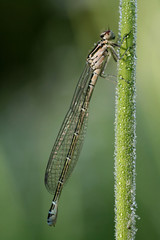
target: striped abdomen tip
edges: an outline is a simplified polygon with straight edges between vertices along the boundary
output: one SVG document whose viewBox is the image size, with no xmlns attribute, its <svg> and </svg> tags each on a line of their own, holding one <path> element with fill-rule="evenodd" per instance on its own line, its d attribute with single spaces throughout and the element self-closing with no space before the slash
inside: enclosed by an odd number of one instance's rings
<svg viewBox="0 0 160 240">
<path fill-rule="evenodd" d="M 47 222 L 49 226 L 55 226 L 57 217 L 58 210 L 58 206 L 57 203 L 53 202 L 52 203 L 52 204 L 48 214 Z"/>
</svg>

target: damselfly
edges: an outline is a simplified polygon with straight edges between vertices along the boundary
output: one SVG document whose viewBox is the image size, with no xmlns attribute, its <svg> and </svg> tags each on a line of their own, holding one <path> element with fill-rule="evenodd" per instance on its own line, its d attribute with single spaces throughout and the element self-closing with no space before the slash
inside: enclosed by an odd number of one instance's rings
<svg viewBox="0 0 160 240">
<path fill-rule="evenodd" d="M 84 138 L 88 116 L 88 108 L 91 97 L 98 78 L 98 76 L 104 76 L 104 72 L 111 55 L 116 62 L 119 58 L 115 50 L 115 47 L 119 47 L 121 46 L 111 40 L 116 39 L 114 34 L 111 30 L 107 30 L 100 35 L 101 39 L 90 53 L 87 58 L 86 65 L 82 74 L 78 82 L 71 104 L 63 122 L 55 143 L 52 150 L 48 163 L 45 174 L 45 184 L 47 189 L 50 193 L 54 194 L 54 196 L 48 215 L 47 221 L 49 226 L 55 226 L 57 217 L 58 205 L 59 198 L 64 184 L 70 175 L 73 170 L 78 158 L 82 145 Z"/>
</svg>

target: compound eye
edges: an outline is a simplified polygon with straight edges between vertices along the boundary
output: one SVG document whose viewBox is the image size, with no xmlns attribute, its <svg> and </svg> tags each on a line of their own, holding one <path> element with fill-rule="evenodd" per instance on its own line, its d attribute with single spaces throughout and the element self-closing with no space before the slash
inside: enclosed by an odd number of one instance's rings
<svg viewBox="0 0 160 240">
<path fill-rule="evenodd" d="M 102 32 L 100 35 L 101 38 L 103 38 L 106 32 Z"/>
<path fill-rule="evenodd" d="M 101 33 L 100 37 L 105 40 L 108 40 L 116 38 L 115 37 L 114 33 L 110 30 L 108 30 L 106 31 L 102 33 Z"/>
<path fill-rule="evenodd" d="M 110 37 L 112 32 L 109 30 L 105 32 L 107 33 L 106 34 Z"/>
<path fill-rule="evenodd" d="M 110 36 L 110 30 L 102 32 L 100 36 L 101 38 L 106 38 L 106 37 L 108 38 Z M 107 36 L 108 36 L 108 37 Z"/>
</svg>

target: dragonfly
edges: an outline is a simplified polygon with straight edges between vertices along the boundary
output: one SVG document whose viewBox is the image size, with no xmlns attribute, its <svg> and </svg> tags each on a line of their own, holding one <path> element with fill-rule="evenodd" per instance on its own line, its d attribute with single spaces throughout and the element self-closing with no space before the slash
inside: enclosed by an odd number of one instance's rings
<svg viewBox="0 0 160 240">
<path fill-rule="evenodd" d="M 45 185 L 47 189 L 50 193 L 54 195 L 51 206 L 49 210 L 48 215 L 47 222 L 49 226 L 55 226 L 57 218 L 59 200 L 64 184 L 71 174 L 76 164 L 81 150 L 85 135 L 87 126 L 88 114 L 88 109 L 89 105 L 95 85 L 99 76 L 105 77 L 104 72 L 111 57 L 116 61 L 121 59 L 127 50 L 124 53 L 120 58 L 115 49 L 117 47 L 121 47 L 122 43 L 126 36 L 123 39 L 120 45 L 114 42 L 115 36 L 111 29 L 106 31 L 102 32 L 100 36 L 101 40 L 97 42 L 97 43 L 93 49 L 89 54 L 87 58 L 86 63 L 84 70 L 81 75 L 75 90 L 69 109 L 65 117 L 51 152 L 46 169 L 45 174 Z"/>
</svg>

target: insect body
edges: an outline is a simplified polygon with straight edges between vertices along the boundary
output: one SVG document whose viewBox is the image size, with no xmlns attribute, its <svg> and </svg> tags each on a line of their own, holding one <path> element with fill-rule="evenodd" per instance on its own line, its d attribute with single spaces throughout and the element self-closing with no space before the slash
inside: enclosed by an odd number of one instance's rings
<svg viewBox="0 0 160 240">
<path fill-rule="evenodd" d="M 90 53 L 87 58 L 86 65 L 84 70 L 79 80 L 70 106 L 62 125 L 52 150 L 47 166 L 45 174 L 45 184 L 47 189 L 50 193 L 54 194 L 53 200 L 49 212 L 47 221 L 49 226 L 55 226 L 57 217 L 58 205 L 59 198 L 64 184 L 70 175 L 78 159 L 79 154 L 81 149 L 84 138 L 88 116 L 88 108 L 91 97 L 99 75 L 103 77 L 104 71 L 111 56 L 112 56 L 116 62 L 119 58 L 115 50 L 115 47 L 121 47 L 112 41 L 115 37 L 113 32 L 110 30 L 104 32 L 100 35 L 101 39 Z"/>
</svg>

